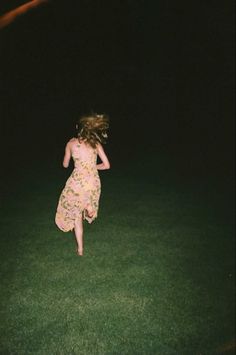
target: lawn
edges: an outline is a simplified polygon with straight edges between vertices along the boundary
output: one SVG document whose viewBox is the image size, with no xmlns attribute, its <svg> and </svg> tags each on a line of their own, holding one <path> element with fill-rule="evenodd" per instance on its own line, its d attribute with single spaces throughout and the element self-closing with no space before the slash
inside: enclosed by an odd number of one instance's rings
<svg viewBox="0 0 236 355">
<path fill-rule="evenodd" d="M 164 159 L 155 162 L 155 170 L 152 164 L 121 167 L 115 166 L 109 171 L 101 172 L 102 192 L 98 219 L 91 225 L 85 224 L 85 257 L 78 257 L 75 252 L 75 241 L 72 233 L 63 233 L 53 224 L 57 201 L 64 183 L 71 170 L 64 171 L 59 165 L 47 165 L 41 170 L 31 167 L 13 176 L 9 173 L 3 180 L 1 222 L 1 337 L 0 354 L 123 354 L 181 354 L 198 355 L 224 353 L 220 349 L 234 342 L 235 332 L 234 306 L 235 284 L 233 202 L 230 188 L 212 180 L 210 176 L 206 179 L 194 180 L 183 179 L 165 166 Z"/>
</svg>

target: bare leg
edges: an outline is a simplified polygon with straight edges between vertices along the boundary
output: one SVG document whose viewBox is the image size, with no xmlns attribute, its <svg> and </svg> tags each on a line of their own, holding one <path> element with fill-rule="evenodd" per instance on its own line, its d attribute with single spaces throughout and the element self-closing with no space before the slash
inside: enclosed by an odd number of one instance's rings
<svg viewBox="0 0 236 355">
<path fill-rule="evenodd" d="M 77 243 L 77 251 L 78 255 L 82 256 L 83 254 L 83 221 L 82 216 L 78 219 L 77 220 L 74 228 L 75 234 L 75 235 Z"/>
</svg>

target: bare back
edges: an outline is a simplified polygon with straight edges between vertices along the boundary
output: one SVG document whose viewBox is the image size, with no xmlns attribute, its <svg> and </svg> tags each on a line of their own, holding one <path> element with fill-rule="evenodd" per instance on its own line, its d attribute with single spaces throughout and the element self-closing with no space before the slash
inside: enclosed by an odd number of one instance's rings
<svg viewBox="0 0 236 355">
<path fill-rule="evenodd" d="M 71 155 L 73 159 L 75 168 L 81 170 L 81 171 L 85 169 L 90 171 L 94 173 L 97 172 L 96 166 L 97 162 L 97 150 L 93 148 L 89 145 L 84 142 L 85 141 L 79 141 L 78 139 L 74 139 L 70 142 L 71 144 L 70 148 L 71 152 Z"/>
<path fill-rule="evenodd" d="M 102 162 L 101 164 L 97 164 L 97 169 L 100 170 L 110 169 L 110 164 L 108 159 L 101 144 L 99 142 L 96 147 L 96 148 L 91 147 L 90 145 L 83 140 L 79 140 L 78 138 L 73 138 L 66 144 L 65 155 L 63 161 L 63 165 L 66 169 L 69 165 L 69 162 L 71 158 L 72 157 L 75 163 L 75 159 L 80 159 L 80 160 L 85 162 L 85 161 L 89 162 L 90 161 L 96 162 L 97 156 L 97 154 L 100 158 Z"/>
</svg>

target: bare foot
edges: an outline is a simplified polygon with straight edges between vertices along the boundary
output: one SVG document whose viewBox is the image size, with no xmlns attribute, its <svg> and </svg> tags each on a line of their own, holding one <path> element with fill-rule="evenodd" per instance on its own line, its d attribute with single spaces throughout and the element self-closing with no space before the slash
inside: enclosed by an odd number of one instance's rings
<svg viewBox="0 0 236 355">
<path fill-rule="evenodd" d="M 77 251 L 76 251 L 78 256 L 83 256 L 83 250 L 77 249 Z"/>
</svg>

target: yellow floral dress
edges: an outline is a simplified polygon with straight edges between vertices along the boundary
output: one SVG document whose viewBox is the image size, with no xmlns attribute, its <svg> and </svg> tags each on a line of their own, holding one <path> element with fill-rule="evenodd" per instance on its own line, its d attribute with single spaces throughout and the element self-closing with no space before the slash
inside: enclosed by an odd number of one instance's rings
<svg viewBox="0 0 236 355">
<path fill-rule="evenodd" d="M 97 151 L 91 147 L 84 148 L 78 141 L 78 144 L 72 146 L 72 156 L 74 163 L 74 169 L 67 181 L 59 199 L 55 219 L 56 224 L 62 231 L 66 232 L 73 230 L 77 219 L 82 216 L 90 223 L 97 217 L 101 190 L 101 185 L 98 171 L 96 167 L 97 161 Z M 87 211 L 92 211 L 92 217 L 89 217 Z"/>
</svg>

